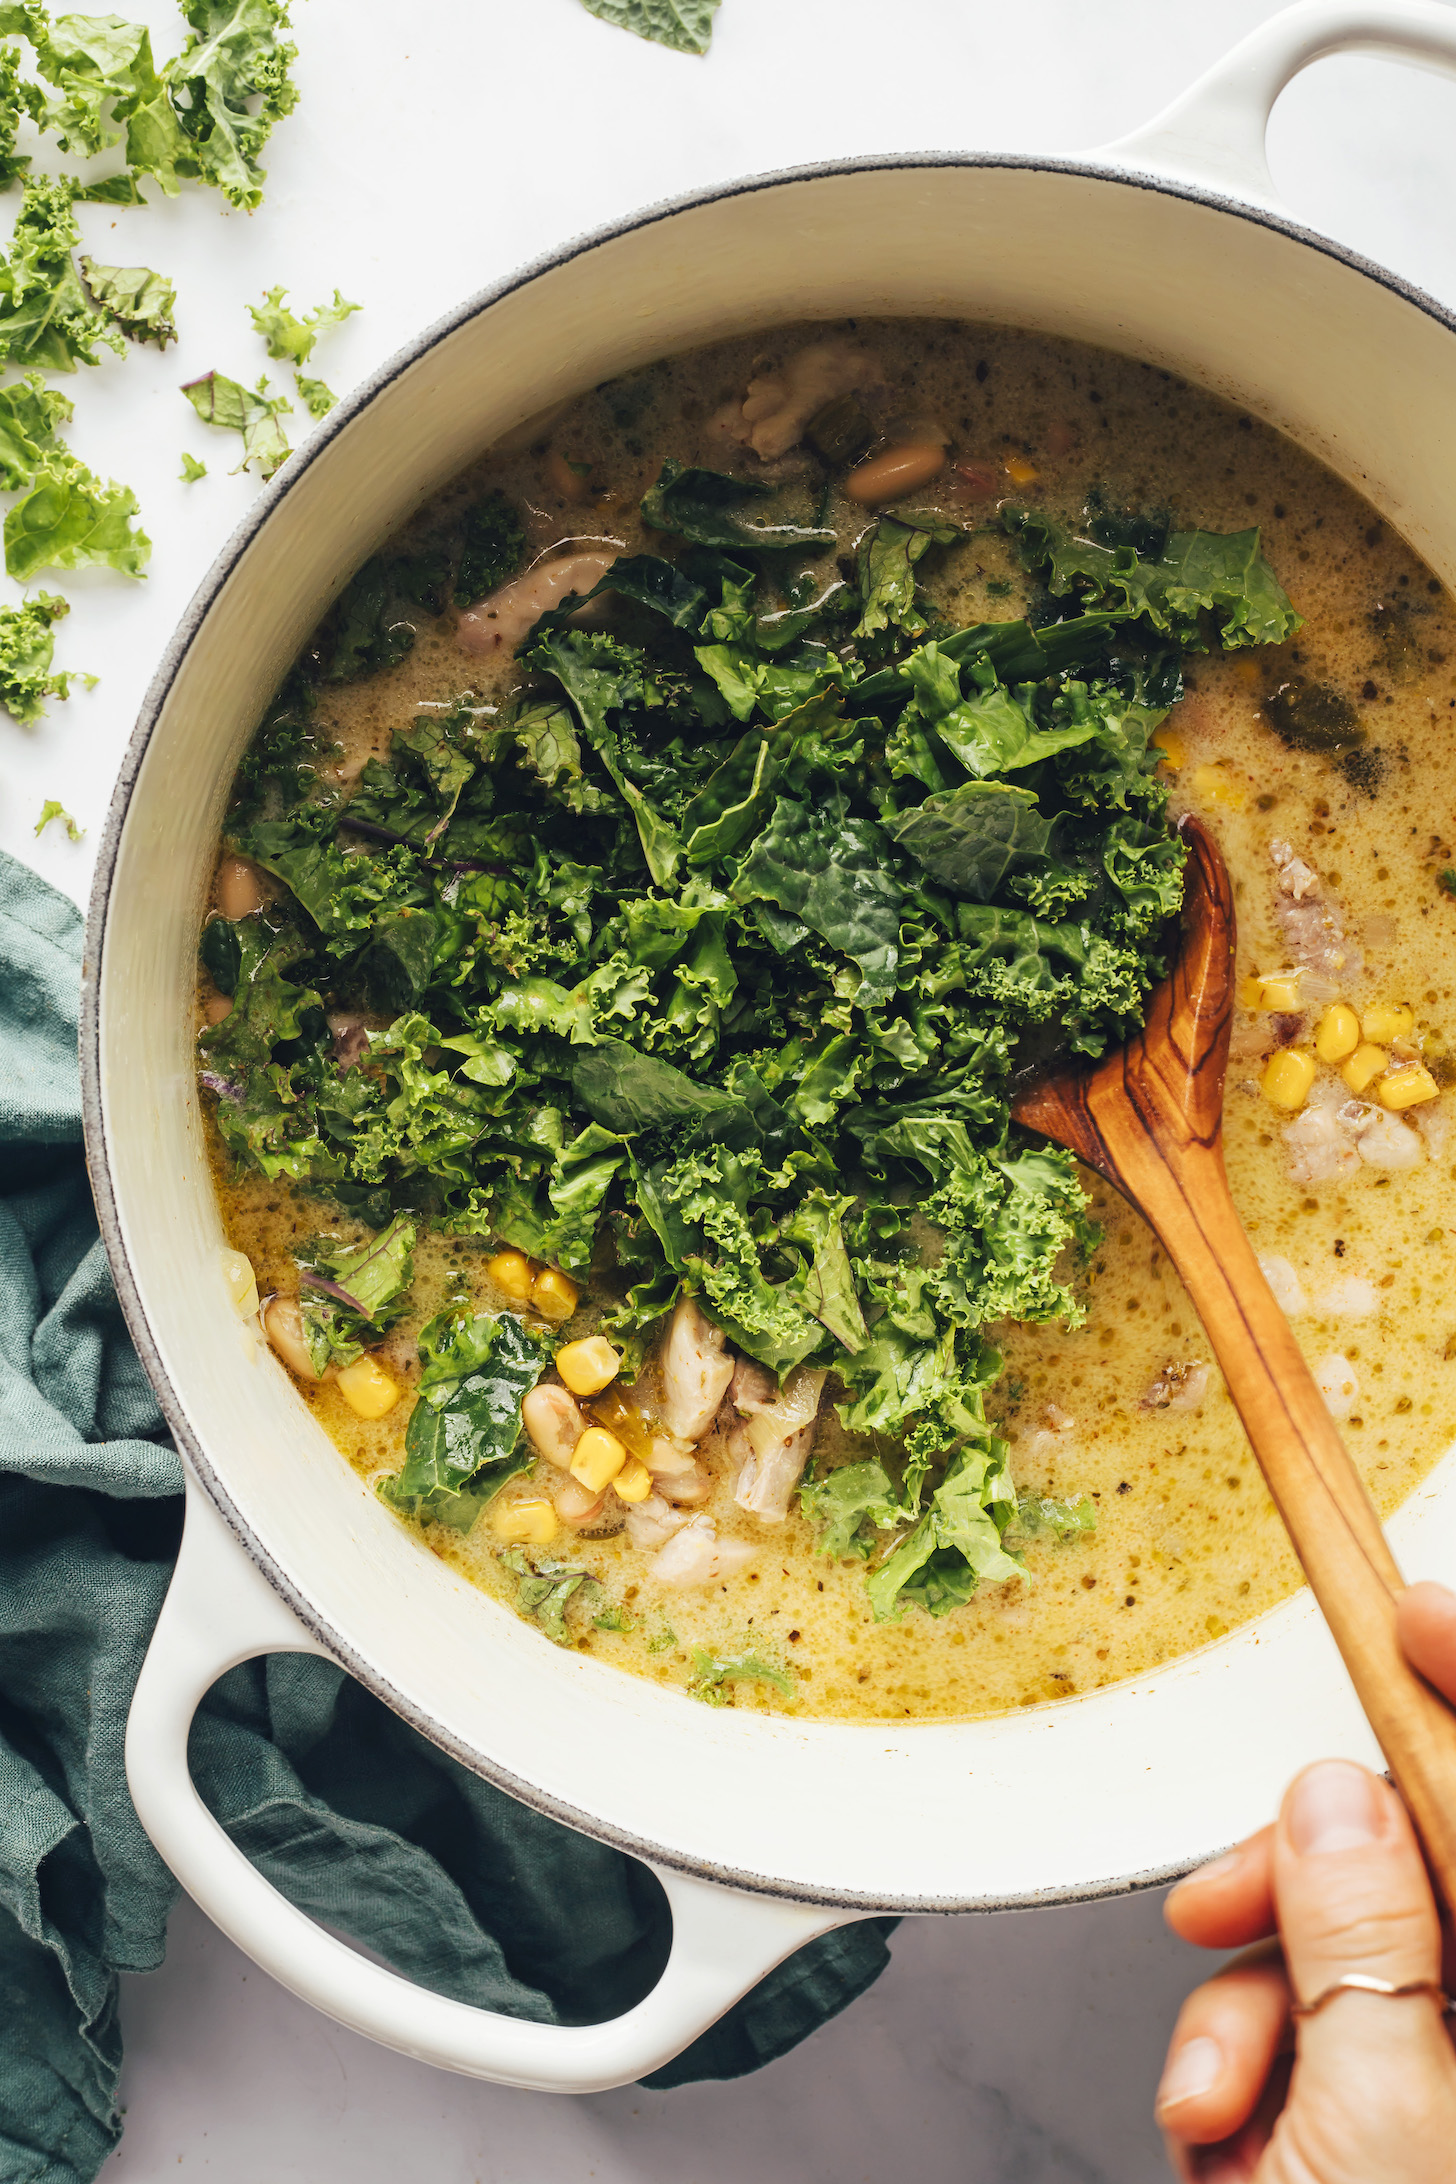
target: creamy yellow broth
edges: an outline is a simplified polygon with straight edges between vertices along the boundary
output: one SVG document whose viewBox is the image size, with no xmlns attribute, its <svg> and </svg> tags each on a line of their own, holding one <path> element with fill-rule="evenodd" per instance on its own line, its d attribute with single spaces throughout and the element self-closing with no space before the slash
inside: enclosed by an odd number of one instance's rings
<svg viewBox="0 0 1456 2184">
<path fill-rule="evenodd" d="M 1456 635 L 1451 602 L 1426 568 L 1355 493 L 1274 431 L 1157 369 L 1074 344 L 968 325 L 859 322 L 850 332 L 882 356 L 904 419 L 937 421 L 957 455 L 995 479 L 994 494 L 1073 515 L 1095 483 L 1114 505 L 1168 504 L 1185 523 L 1225 532 L 1255 525 L 1306 626 L 1284 647 L 1189 661 L 1188 692 L 1161 733 L 1176 811 L 1196 810 L 1218 836 L 1235 878 L 1242 978 L 1286 964 L 1270 842 L 1282 841 L 1317 874 L 1350 942 L 1339 994 L 1357 1009 L 1407 1002 L 1437 1081 L 1452 1082 L 1454 900 L 1437 884 L 1456 841 L 1448 784 Z M 1084 1179 L 1105 1238 L 1085 1276 L 1085 1324 L 993 1328 L 1008 1366 L 988 1405 L 1009 1439 L 1020 1490 L 1094 1497 L 1096 1535 L 1025 1548 L 1028 1582 L 989 1587 L 952 1615 L 875 1625 L 865 1598 L 863 1564 L 826 1562 L 801 1516 L 767 1528 L 737 1508 L 720 1454 L 708 1509 L 721 1535 L 755 1541 L 753 1567 L 706 1591 L 654 1591 L 645 1556 L 625 1540 L 561 1537 L 548 1552 L 601 1582 L 567 1617 L 581 1648 L 663 1684 L 689 1685 L 696 1651 L 756 1653 L 793 1671 L 792 1701 L 761 1685 L 734 1685 L 730 1702 L 842 1719 L 980 1716 L 1102 1687 L 1216 1639 L 1293 1591 L 1298 1570 L 1217 1371 L 1196 1410 L 1142 1407 L 1165 1368 L 1209 1362 L 1197 1316 L 1146 1226 L 1090 1175 Z M 1306 1299 L 1293 1328 L 1313 1364 L 1338 1353 L 1355 1383 L 1343 1431 L 1382 1515 L 1404 1500 L 1456 1433 L 1456 1148 L 1443 1142 L 1448 1092 L 1420 1114 L 1421 1165 L 1395 1174 L 1364 1166 L 1319 1186 L 1294 1180 L 1282 1114 L 1259 1089 L 1274 1019 L 1248 1010 L 1237 1017 L 1224 1111 L 1232 1193 L 1257 1251 L 1289 1262 Z M 650 549 L 635 508 L 666 454 L 728 467 L 717 417 L 752 375 L 826 334 L 815 327 L 721 345 L 598 390 L 474 468 L 445 501 L 497 486 L 524 505 L 534 548 L 578 537 Z M 406 1395 L 390 1418 L 365 1426 L 330 1385 L 299 1390 L 344 1457 L 367 1479 L 399 1468 L 419 1324 L 452 1293 L 498 1309 L 482 1241 L 421 1236 L 414 1309 L 383 1350 Z M 516 673 L 462 655 L 446 616 L 397 669 L 324 695 L 320 716 L 348 780 L 419 704 L 452 700 L 466 683 L 492 704 Z M 323 1227 L 351 1240 L 364 1234 L 322 1201 L 225 1169 L 216 1172 L 229 1238 L 253 1260 L 262 1292 L 297 1287 L 289 1247 Z M 1008 542 L 979 534 L 921 566 L 926 589 L 957 623 L 1016 616 L 1029 593 Z M 1271 728 L 1268 700 L 1300 678 L 1338 691 L 1358 712 L 1362 740 L 1336 757 L 1289 747 Z M 488 1514 L 465 1540 L 437 1526 L 416 1536 L 493 1596 L 514 1598 Z M 832 1379 L 821 1415 L 818 1462 L 855 1452 L 832 1412 Z M 530 1474 L 506 1487 L 503 1502 L 534 1491 Z M 589 1297 L 567 1333 L 594 1324 Z M 597 1626 L 607 1608 L 632 1629 Z M 1308 1049 L 1315 1011 L 1295 1034 Z M 931 506 L 946 480 L 915 496 Z"/>
</svg>

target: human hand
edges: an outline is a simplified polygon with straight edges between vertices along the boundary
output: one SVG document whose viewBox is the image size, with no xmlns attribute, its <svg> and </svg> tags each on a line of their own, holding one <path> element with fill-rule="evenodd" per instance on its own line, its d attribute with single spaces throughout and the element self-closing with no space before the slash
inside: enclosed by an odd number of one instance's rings
<svg viewBox="0 0 1456 2184">
<path fill-rule="evenodd" d="M 1291 2000 L 1311 2001 L 1347 1972 L 1363 1973 L 1394 1984 L 1442 1978 L 1442 1928 L 1413 1829 L 1392 1787 L 1352 1762 L 1326 1761 L 1304 1770 L 1286 1793 L 1277 1823 L 1189 1877 L 1170 1896 L 1165 1915 L 1176 1933 L 1199 1946 L 1248 1952 L 1189 1996 L 1178 2018 L 1156 2106 L 1176 2175 L 1187 2184 L 1451 2184 L 1456 2177 L 1456 2055 L 1437 2002 L 1425 1994 L 1400 1998 L 1343 1990 L 1313 2017 L 1291 2020 Z M 1402 1595 L 1397 1624 L 1407 1658 L 1448 1699 L 1456 1700 L 1456 1594 L 1424 1583 Z"/>
</svg>

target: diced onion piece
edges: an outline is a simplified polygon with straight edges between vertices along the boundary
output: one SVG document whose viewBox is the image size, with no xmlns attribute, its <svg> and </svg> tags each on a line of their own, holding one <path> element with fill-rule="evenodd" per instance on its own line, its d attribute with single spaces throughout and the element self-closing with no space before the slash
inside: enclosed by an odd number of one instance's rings
<svg viewBox="0 0 1456 2184">
<path fill-rule="evenodd" d="M 251 1318 L 259 1312 L 259 1296 L 253 1265 L 246 1255 L 229 1247 L 224 1247 L 218 1254 L 225 1282 L 236 1310 L 245 1318 Z"/>
</svg>

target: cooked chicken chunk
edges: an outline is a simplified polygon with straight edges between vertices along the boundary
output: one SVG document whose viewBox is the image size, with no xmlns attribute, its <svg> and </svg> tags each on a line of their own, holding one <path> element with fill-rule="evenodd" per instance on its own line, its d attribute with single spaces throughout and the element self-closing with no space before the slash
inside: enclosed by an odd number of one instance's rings
<svg viewBox="0 0 1456 2184">
<path fill-rule="evenodd" d="M 755 1550 L 749 1543 L 732 1539 L 720 1540 L 710 1518 L 695 1518 L 664 1545 L 654 1559 L 651 1573 L 657 1582 L 677 1589 L 713 1583 L 735 1573 L 754 1557 Z"/>
<path fill-rule="evenodd" d="M 826 1373 L 801 1367 L 789 1375 L 772 1407 L 757 1409 L 743 1430 L 749 1447 L 735 1489 L 735 1502 L 764 1522 L 781 1523 L 788 1515 L 790 1499 L 813 1448 L 820 1398 Z"/>
<path fill-rule="evenodd" d="M 706 1435 L 734 1373 L 734 1359 L 727 1350 L 723 1332 L 705 1317 L 694 1298 L 684 1298 L 675 1309 L 662 1355 L 663 1422 L 669 1433 L 679 1440 L 694 1442 Z"/>
</svg>

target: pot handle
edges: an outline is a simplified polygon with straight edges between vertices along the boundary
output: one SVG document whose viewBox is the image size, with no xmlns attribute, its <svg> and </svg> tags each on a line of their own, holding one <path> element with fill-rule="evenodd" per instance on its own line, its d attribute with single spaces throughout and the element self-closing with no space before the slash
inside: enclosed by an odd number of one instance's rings
<svg viewBox="0 0 1456 2184">
<path fill-rule="evenodd" d="M 637 2080 L 677 2055 L 787 1955 L 855 1915 L 751 1895 L 653 1866 L 668 1898 L 674 1924 L 670 1957 L 656 1988 L 632 2010 L 604 2024 L 567 2028 L 518 2020 L 436 1995 L 356 1953 L 288 1902 L 245 1857 L 202 1803 L 187 1768 L 188 1732 L 199 1700 L 226 1669 L 261 1654 L 290 1651 L 332 1656 L 274 1592 L 189 1471 L 184 1535 L 178 1563 L 135 1691 L 127 1729 L 126 1764 L 131 1796 L 146 1832 L 178 1880 L 218 1927 L 273 1978 L 338 2022 L 391 2048 L 442 2068 L 526 2089 L 572 2093 L 601 2091 Z"/>
<path fill-rule="evenodd" d="M 1300 0 L 1254 30 L 1148 124 L 1099 150 L 1094 157 L 1230 193 L 1276 208 L 1281 205 L 1264 150 L 1269 118 L 1277 98 L 1298 73 L 1317 60 L 1344 51 L 1396 58 L 1434 71 L 1456 73 L 1456 12 L 1441 0 Z"/>
</svg>

